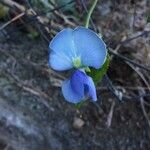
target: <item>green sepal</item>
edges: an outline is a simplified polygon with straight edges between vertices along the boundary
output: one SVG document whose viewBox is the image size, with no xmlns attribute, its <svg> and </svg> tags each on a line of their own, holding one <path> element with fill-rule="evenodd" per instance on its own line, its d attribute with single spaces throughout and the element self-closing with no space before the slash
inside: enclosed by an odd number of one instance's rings
<svg viewBox="0 0 150 150">
<path fill-rule="evenodd" d="M 95 85 L 100 81 L 101 81 L 103 77 L 106 73 L 108 69 L 110 62 L 110 57 L 108 53 L 107 56 L 107 57 L 105 62 L 101 68 L 99 69 L 90 68 L 91 71 L 86 73 L 91 77 L 92 77 L 93 81 L 94 81 Z"/>
</svg>

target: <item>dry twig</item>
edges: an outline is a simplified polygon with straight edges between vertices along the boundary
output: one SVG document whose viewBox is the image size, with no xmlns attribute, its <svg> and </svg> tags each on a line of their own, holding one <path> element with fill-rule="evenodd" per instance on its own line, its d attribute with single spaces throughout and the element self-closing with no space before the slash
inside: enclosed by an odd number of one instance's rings
<svg viewBox="0 0 150 150">
<path fill-rule="evenodd" d="M 19 19 L 25 15 L 25 12 L 23 12 L 21 13 L 10 20 L 0 27 L 0 32 L 2 30 L 12 23 Z"/>
<path fill-rule="evenodd" d="M 113 101 L 111 103 L 111 107 L 109 113 L 107 117 L 107 121 L 106 124 L 108 128 L 110 128 L 112 121 L 114 109 L 115 105 L 115 101 L 114 100 L 110 100 Z"/>
<path fill-rule="evenodd" d="M 145 118 L 147 121 L 150 128 L 150 118 L 149 118 L 147 113 L 145 109 L 144 100 L 141 96 L 140 101 L 141 107 Z M 142 90 L 141 89 L 140 94 L 144 94 L 144 91 Z"/>
</svg>

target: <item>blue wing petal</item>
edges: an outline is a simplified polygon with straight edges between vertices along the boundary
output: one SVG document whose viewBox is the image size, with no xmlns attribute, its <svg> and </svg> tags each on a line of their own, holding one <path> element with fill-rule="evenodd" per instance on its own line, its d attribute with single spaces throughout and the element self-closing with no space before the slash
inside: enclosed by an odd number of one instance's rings
<svg viewBox="0 0 150 150">
<path fill-rule="evenodd" d="M 72 66 L 72 61 L 65 55 L 60 53 L 59 55 L 59 53 L 55 53 L 53 50 L 49 56 L 49 63 L 50 67 L 54 69 L 55 70 L 61 71 L 71 69 L 73 65 Z"/>
<path fill-rule="evenodd" d="M 96 89 L 93 81 L 91 77 L 87 76 L 87 81 L 86 79 L 85 85 L 87 86 L 87 90 L 88 96 L 90 96 L 91 97 L 93 101 L 97 101 Z"/>
<path fill-rule="evenodd" d="M 67 101 L 75 104 L 78 103 L 84 99 L 84 97 L 81 97 L 83 96 L 77 94 L 72 88 L 71 85 L 70 80 L 65 80 L 63 83 L 62 88 L 62 92 L 65 99 Z"/>
<path fill-rule="evenodd" d="M 107 53 L 106 46 L 102 39 L 95 33 L 91 30 L 83 27 L 77 27 L 74 31 L 73 33 L 74 37 L 74 43 L 76 47 L 76 49 L 78 56 L 80 53 L 83 65 L 88 66 L 95 67 L 93 68 L 99 69 L 104 63 L 106 59 Z"/>
</svg>

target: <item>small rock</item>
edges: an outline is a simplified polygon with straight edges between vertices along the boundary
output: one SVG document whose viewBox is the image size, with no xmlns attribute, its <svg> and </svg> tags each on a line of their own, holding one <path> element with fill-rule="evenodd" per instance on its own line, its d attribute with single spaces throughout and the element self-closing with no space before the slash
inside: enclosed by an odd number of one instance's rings
<svg viewBox="0 0 150 150">
<path fill-rule="evenodd" d="M 75 117 L 74 119 L 73 126 L 75 129 L 79 129 L 82 128 L 85 123 L 81 118 L 79 118 Z"/>
</svg>

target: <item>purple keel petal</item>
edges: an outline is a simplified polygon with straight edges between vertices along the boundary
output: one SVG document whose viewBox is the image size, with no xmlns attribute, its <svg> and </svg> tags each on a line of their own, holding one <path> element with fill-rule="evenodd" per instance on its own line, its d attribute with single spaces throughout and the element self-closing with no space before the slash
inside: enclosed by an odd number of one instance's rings
<svg viewBox="0 0 150 150">
<path fill-rule="evenodd" d="M 88 76 L 83 72 L 79 70 L 75 71 L 70 80 L 71 87 L 75 94 L 76 93 L 78 95 L 80 95 L 82 97 L 90 96 L 92 99 L 92 100 L 96 101 L 97 100 L 96 89 L 93 81 L 91 77 Z"/>
<path fill-rule="evenodd" d="M 62 91 L 63 95 L 66 100 L 67 101 L 73 103 L 78 103 L 85 99 L 86 96 L 90 96 L 94 102 L 95 100 L 96 102 L 97 98 L 96 91 L 94 83 L 91 77 L 88 76 L 83 72 L 79 70 L 78 70 L 76 71 L 75 71 L 71 78 L 69 79 L 71 80 L 68 80 L 64 81 L 62 87 Z"/>
<path fill-rule="evenodd" d="M 67 80 L 63 82 L 62 88 L 62 92 L 65 99 L 67 101 L 75 104 L 78 103 L 84 99 L 84 97 L 83 97 L 80 95 L 79 95 L 74 91 L 73 90 L 70 83 L 70 80 Z"/>
<path fill-rule="evenodd" d="M 84 66 L 89 66 L 93 67 L 97 69 L 101 67 L 104 64 L 107 54 L 106 46 L 102 39 L 94 32 L 92 30 L 82 27 L 77 27 L 74 31 L 73 33 L 74 37 L 74 41 L 76 49 L 78 55 L 81 55 L 81 59 Z"/>
<path fill-rule="evenodd" d="M 76 70 L 73 74 L 71 78 L 71 86 L 72 88 L 75 92 L 76 93 L 79 95 L 81 95 L 83 98 L 84 94 L 84 81 L 86 80 L 85 77 L 86 79 L 85 73 L 79 70 Z"/>
</svg>

